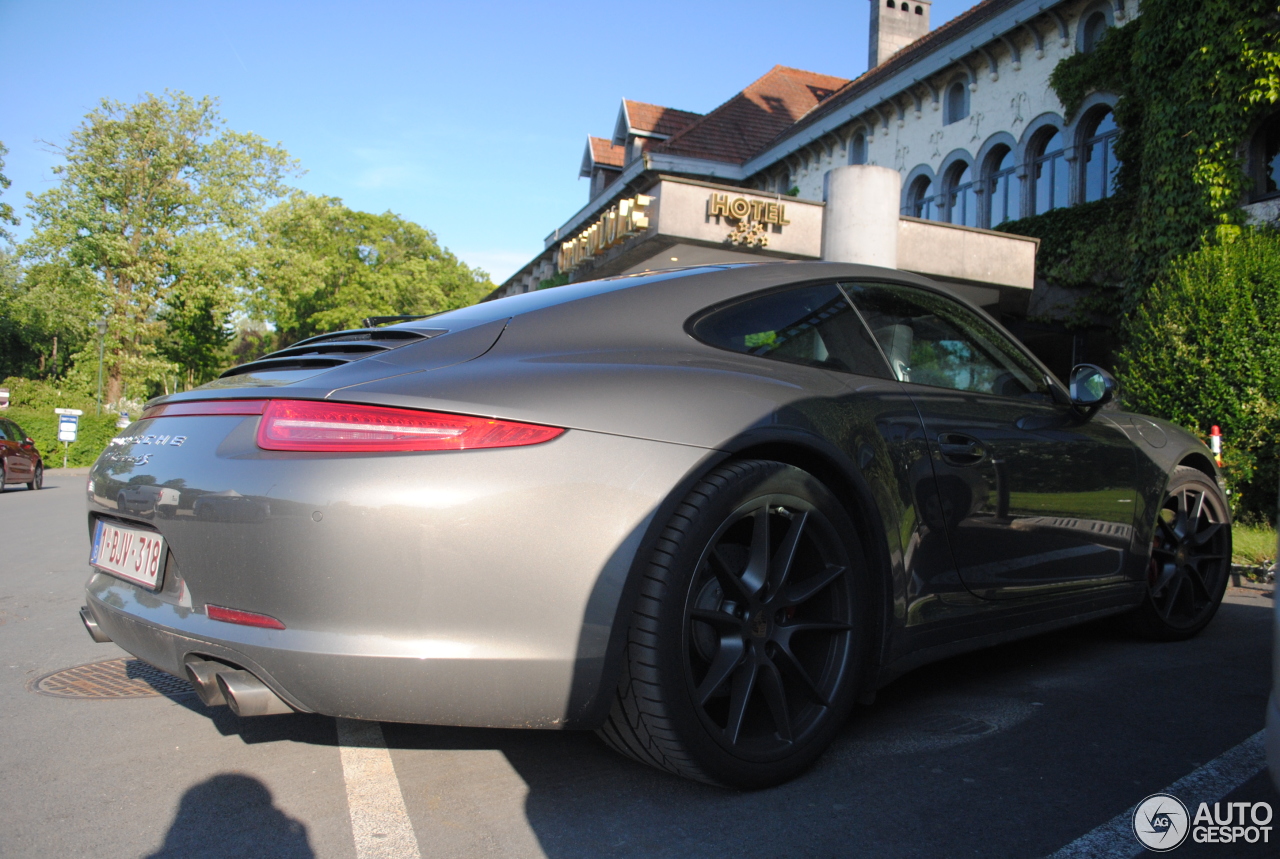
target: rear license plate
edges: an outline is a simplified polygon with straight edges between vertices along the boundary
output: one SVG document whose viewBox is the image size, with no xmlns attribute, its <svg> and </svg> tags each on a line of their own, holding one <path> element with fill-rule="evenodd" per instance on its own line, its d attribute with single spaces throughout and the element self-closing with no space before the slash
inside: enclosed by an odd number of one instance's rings
<svg viewBox="0 0 1280 859">
<path fill-rule="evenodd" d="M 90 559 L 91 566 L 116 576 L 145 586 L 153 590 L 159 587 L 165 551 L 164 538 L 156 532 L 128 527 L 104 520 L 97 521 Z"/>
</svg>

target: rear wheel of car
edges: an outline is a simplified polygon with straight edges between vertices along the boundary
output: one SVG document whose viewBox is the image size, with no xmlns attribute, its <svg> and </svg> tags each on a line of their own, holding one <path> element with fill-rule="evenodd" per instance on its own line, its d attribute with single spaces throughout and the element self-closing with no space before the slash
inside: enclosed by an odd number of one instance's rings
<svg viewBox="0 0 1280 859">
<path fill-rule="evenodd" d="M 867 570 L 858 537 L 841 504 L 820 481 L 798 468 L 771 461 L 743 461 L 719 467 L 699 482 L 673 515 L 650 559 L 631 620 L 621 681 L 608 720 L 598 733 L 613 748 L 637 760 L 689 778 L 738 788 L 758 788 L 780 783 L 803 772 L 831 742 L 854 704 L 867 637 Z"/>
<path fill-rule="evenodd" d="M 43 468 L 42 464 L 37 464 L 35 470 L 32 481 L 31 481 L 26 484 L 29 489 L 34 490 L 38 490 L 42 488 L 43 484 Z"/>
<path fill-rule="evenodd" d="M 1153 640 L 1171 641 L 1188 639 L 1200 632 L 1213 618 L 1222 600 L 1230 574 L 1231 544 L 1230 516 L 1221 492 L 1211 478 L 1196 469 L 1180 466 L 1175 470 L 1157 518 L 1147 573 L 1147 592 L 1142 605 L 1131 614 L 1131 622 L 1138 633 Z"/>
</svg>

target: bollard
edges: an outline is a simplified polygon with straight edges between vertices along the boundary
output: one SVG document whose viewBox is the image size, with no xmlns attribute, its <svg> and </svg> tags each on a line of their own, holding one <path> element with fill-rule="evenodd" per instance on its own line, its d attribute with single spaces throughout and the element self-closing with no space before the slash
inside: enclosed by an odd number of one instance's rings
<svg viewBox="0 0 1280 859">
<path fill-rule="evenodd" d="M 1221 455 L 1222 449 L 1222 435 L 1219 425 L 1212 425 L 1210 433 L 1210 448 L 1214 455 L 1216 465 L 1221 468 L 1223 464 Z"/>
</svg>

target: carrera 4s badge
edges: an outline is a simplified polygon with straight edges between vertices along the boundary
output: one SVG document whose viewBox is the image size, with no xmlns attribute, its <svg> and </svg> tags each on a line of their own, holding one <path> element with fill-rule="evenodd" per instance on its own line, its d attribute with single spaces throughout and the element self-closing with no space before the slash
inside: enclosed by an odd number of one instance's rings
<svg viewBox="0 0 1280 859">
<path fill-rule="evenodd" d="M 148 434 L 149 435 L 122 436 L 114 438 L 109 442 L 111 446 L 135 445 L 157 445 L 162 446 L 166 445 L 176 447 L 181 446 L 187 440 L 187 436 L 175 435 L 176 436 Z"/>
</svg>

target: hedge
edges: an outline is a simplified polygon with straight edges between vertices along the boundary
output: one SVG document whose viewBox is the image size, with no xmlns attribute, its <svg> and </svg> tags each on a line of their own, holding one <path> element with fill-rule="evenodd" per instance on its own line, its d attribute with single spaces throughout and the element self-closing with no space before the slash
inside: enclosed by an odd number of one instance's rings
<svg viewBox="0 0 1280 859">
<path fill-rule="evenodd" d="M 1207 436 L 1212 425 L 1220 425 L 1224 438 L 1226 475 L 1233 491 L 1236 513 L 1250 520 L 1274 521 L 1280 469 L 1280 232 L 1270 229 L 1245 230 L 1240 238 L 1218 245 L 1208 245 L 1174 262 L 1165 277 L 1153 287 L 1129 325 L 1129 344 L 1120 352 L 1118 370 L 1125 403 L 1134 410 L 1164 417 Z"/>
<path fill-rule="evenodd" d="M 58 416 L 50 409 L 11 407 L 0 411 L 0 415 L 18 424 L 25 433 L 33 439 L 44 460 L 46 468 L 62 467 L 63 457 L 63 443 L 57 440 Z M 79 417 L 77 441 L 67 446 L 67 467 L 90 466 L 117 432 L 116 425 L 117 416 L 113 413 L 98 415 L 87 413 Z"/>
</svg>

